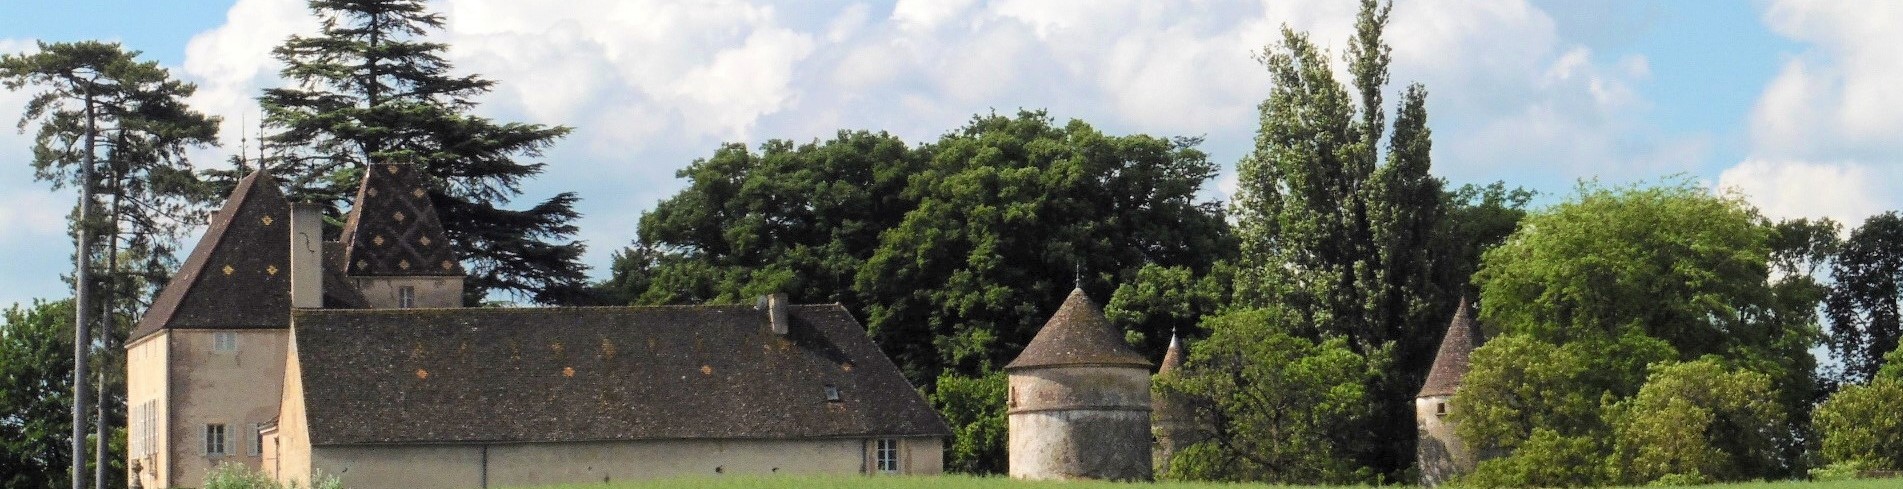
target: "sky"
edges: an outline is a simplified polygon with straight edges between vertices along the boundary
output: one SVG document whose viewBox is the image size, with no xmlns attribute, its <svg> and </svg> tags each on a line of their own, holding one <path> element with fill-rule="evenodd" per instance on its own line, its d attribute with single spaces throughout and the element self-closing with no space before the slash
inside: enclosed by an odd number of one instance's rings
<svg viewBox="0 0 1903 489">
<path fill-rule="evenodd" d="M 726 142 L 814 141 L 844 130 L 883 130 L 920 144 L 962 125 L 977 114 L 1042 108 L 1059 121 L 1081 119 L 1108 133 L 1203 137 L 1202 149 L 1225 170 L 1205 191 L 1214 200 L 1234 192 L 1234 163 L 1252 146 L 1260 102 L 1272 87 L 1254 56 L 1287 28 L 1307 32 L 1339 60 L 1357 5 L 1348 1 L 940 0 L 855 1 L 434 0 L 448 24 L 429 38 L 450 45 L 448 57 L 460 73 L 478 73 L 499 83 L 476 112 L 501 120 L 573 126 L 574 132 L 543 157 L 548 172 L 525 186 L 521 206 L 563 191 L 578 192 L 591 276 L 604 279 L 611 255 L 635 239 L 639 215 L 684 186 L 674 173 Z M 1389 32 L 1394 90 L 1413 82 L 1427 86 L 1434 172 L 1454 185 L 1501 181 L 1543 192 L 1542 203 L 1563 200 L 1582 179 L 1622 185 L 1683 175 L 1715 190 L 1736 191 L 1773 218 L 1830 217 L 1850 225 L 1903 204 L 1903 27 L 1903 2 L 1396 0 Z M 181 0 L 158 3 L 123 0 L 8 0 L 0 5 L 0 53 L 26 52 L 38 41 L 118 41 L 200 87 L 192 106 L 224 118 L 222 146 L 193 152 L 195 166 L 217 167 L 241 147 L 240 134 L 255 133 L 260 90 L 282 84 L 269 50 L 289 35 L 315 32 L 318 23 L 301 0 Z M 0 304 L 71 295 L 59 276 L 70 271 L 71 248 L 62 222 L 76 195 L 31 179 L 29 135 L 0 130 L 0 257 L 11 257 L 0 277 Z M 0 91 L 0 114 L 13 121 L 28 94 Z"/>
</svg>

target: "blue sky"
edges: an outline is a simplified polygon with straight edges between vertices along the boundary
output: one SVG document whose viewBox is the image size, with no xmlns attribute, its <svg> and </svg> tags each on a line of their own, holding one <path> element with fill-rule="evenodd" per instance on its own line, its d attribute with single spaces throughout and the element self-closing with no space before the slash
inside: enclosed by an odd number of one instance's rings
<svg viewBox="0 0 1903 489">
<path fill-rule="evenodd" d="M 1269 86 L 1252 56 L 1283 25 L 1309 31 L 1324 46 L 1339 46 L 1347 36 L 1355 5 L 1338 1 L 1187 2 L 1006 0 L 759 2 L 679 2 L 636 0 L 440 0 L 432 3 L 450 22 L 434 39 L 452 44 L 450 58 L 463 71 L 481 73 L 502 83 L 479 110 L 496 118 L 575 126 L 575 133 L 546 156 L 550 172 L 526 187 L 529 199 L 572 190 L 582 195 L 583 233 L 598 278 L 612 252 L 630 242 L 639 214 L 681 187 L 672 173 L 725 141 L 812 140 L 842 129 L 884 129 L 912 141 L 926 141 L 982 112 L 1044 107 L 1057 119 L 1079 118 L 1111 133 L 1204 136 L 1211 159 L 1229 169 L 1252 142 L 1256 108 Z M 1390 31 L 1396 84 L 1418 81 L 1428 86 L 1436 173 L 1456 184 L 1502 180 L 1562 198 L 1580 178 L 1629 183 L 1682 173 L 1716 188 L 1735 188 L 1774 217 L 1827 216 L 1856 223 L 1869 214 L 1903 206 L 1903 95 L 1889 95 L 1903 84 L 1903 4 L 1891 2 L 1579 2 L 1532 0 L 1399 0 Z M 315 24 L 300 0 L 172 1 L 11 0 L 0 4 L 0 51 L 20 52 L 37 40 L 118 40 L 202 87 L 193 106 L 226 117 L 225 146 L 194 153 L 198 165 L 219 164 L 238 147 L 239 119 L 256 122 L 255 94 L 279 83 L 268 50 L 289 34 L 311 31 Z M 25 136 L 0 133 L 0 228 L 0 252 L 15 258 L 0 278 L 0 303 L 61 295 L 70 251 L 59 224 L 73 197 L 30 180 Z M 0 114 L 17 114 L 23 95 L 0 92 Z M 1208 191 L 1222 198 L 1234 186 L 1227 171 Z"/>
</svg>

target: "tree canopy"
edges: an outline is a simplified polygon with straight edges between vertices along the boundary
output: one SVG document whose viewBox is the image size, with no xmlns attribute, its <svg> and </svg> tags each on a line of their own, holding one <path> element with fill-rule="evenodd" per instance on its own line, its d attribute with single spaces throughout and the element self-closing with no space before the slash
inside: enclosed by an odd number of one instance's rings
<svg viewBox="0 0 1903 489">
<path fill-rule="evenodd" d="M 1735 195 L 1714 195 L 1685 179 L 1654 186 L 1607 187 L 1584 183 L 1572 199 L 1528 216 L 1519 231 L 1485 255 L 1479 275 L 1482 322 L 1494 337 L 1473 353 L 1471 370 L 1453 404 L 1458 430 L 1477 450 L 1500 450 L 1504 457 L 1482 463 L 1474 478 L 1492 485 L 1557 485 L 1749 479 L 1789 474 L 1798 447 L 1795 432 L 1808 405 L 1815 362 L 1807 351 L 1820 338 L 1811 307 L 1784 294 L 1817 294 L 1802 287 L 1781 287 L 1770 278 L 1774 244 L 1785 251 L 1802 247 L 1775 243 L 1781 231 Z M 1550 450 L 1566 450 L 1566 457 L 1592 456 L 1604 469 L 1534 470 L 1535 462 L 1560 456 Z"/>
</svg>

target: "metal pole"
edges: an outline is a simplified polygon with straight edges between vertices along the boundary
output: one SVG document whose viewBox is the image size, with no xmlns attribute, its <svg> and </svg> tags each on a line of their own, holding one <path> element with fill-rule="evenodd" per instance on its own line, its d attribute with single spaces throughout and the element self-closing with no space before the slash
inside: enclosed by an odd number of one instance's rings
<svg viewBox="0 0 1903 489">
<path fill-rule="evenodd" d="M 76 229 L 77 247 L 74 308 L 75 322 L 72 429 L 72 489 L 86 489 L 86 437 L 88 396 L 92 392 L 88 388 L 88 356 L 90 344 L 90 243 L 88 230 L 89 210 L 93 200 L 91 172 L 94 163 L 95 141 L 94 104 L 89 84 L 84 89 L 86 120 L 84 150 L 80 178 L 81 195 Z"/>
</svg>

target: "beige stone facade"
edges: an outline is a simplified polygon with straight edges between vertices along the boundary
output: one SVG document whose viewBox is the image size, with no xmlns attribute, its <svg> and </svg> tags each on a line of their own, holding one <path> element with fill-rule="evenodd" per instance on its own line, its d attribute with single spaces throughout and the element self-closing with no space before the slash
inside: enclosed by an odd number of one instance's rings
<svg viewBox="0 0 1903 489">
<path fill-rule="evenodd" d="M 410 308 L 453 308 L 462 306 L 464 277 L 434 276 L 394 277 L 377 276 L 373 277 L 353 277 L 349 280 L 355 285 L 371 308 L 383 309 Z M 408 306 L 404 304 L 406 294 L 410 297 Z"/>
<path fill-rule="evenodd" d="M 1422 485 L 1433 486 L 1447 482 L 1456 477 L 1471 472 L 1477 464 L 1477 457 L 1459 440 L 1454 431 L 1454 424 L 1449 421 L 1452 396 L 1419 397 L 1415 401 L 1418 435 L 1418 459 Z"/>
<path fill-rule="evenodd" d="M 128 394 L 129 436 L 129 440 L 152 439 L 149 450 L 137 450 L 129 454 L 142 465 L 142 482 L 145 487 L 196 486 L 210 469 L 221 463 L 237 463 L 261 469 L 262 449 L 256 431 L 278 416 L 286 348 L 286 329 L 181 329 L 164 331 L 142 338 L 128 348 Z M 144 411 L 155 410 L 149 417 Z"/>
<path fill-rule="evenodd" d="M 1008 446 L 1010 474 L 1017 479 L 1080 479 L 1147 480 L 1152 478 L 1150 374 L 1147 369 L 1124 366 L 1068 366 L 1060 368 L 1041 368 L 1014 370 L 1008 376 Z"/>
<path fill-rule="evenodd" d="M 286 464 L 287 475 L 314 472 L 338 477 L 348 487 L 383 487 L 463 489 L 593 483 L 696 476 L 755 476 L 777 474 L 878 474 L 876 439 L 808 439 L 800 440 L 668 440 L 546 443 L 358 446 L 314 447 L 309 458 L 309 468 Z M 898 474 L 917 475 L 940 474 L 942 445 L 937 437 L 890 439 L 898 445 Z M 287 476 L 307 487 L 309 480 Z"/>
</svg>

